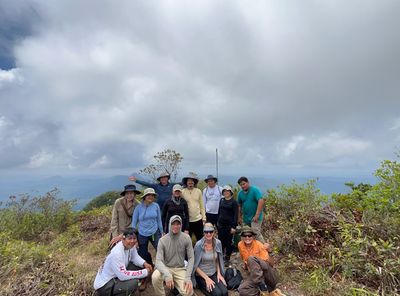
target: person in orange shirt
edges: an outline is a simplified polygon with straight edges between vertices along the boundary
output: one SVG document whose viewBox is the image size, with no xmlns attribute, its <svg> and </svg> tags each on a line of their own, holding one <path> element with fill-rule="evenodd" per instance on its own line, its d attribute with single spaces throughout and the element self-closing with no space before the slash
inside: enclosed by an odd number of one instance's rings
<svg viewBox="0 0 400 296">
<path fill-rule="evenodd" d="M 278 296 L 283 295 L 280 290 L 275 288 L 278 282 L 278 276 L 276 271 L 273 267 L 272 260 L 269 255 L 265 245 L 259 241 L 255 239 L 256 233 L 248 226 L 243 226 L 241 234 L 241 240 L 238 245 L 240 256 L 244 263 L 244 269 L 249 270 L 249 276 L 241 284 L 238 289 L 240 296 L 256 296 L 260 295 Z"/>
</svg>

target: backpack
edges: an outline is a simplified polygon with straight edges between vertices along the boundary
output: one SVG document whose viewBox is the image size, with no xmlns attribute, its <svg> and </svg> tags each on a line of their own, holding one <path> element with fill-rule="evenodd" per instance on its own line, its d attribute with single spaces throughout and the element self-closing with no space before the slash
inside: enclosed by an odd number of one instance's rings
<svg viewBox="0 0 400 296">
<path fill-rule="evenodd" d="M 233 290 L 237 289 L 240 285 L 243 279 L 241 272 L 234 267 L 230 267 L 226 269 L 224 277 L 227 285 L 227 289 L 229 290 Z"/>
</svg>

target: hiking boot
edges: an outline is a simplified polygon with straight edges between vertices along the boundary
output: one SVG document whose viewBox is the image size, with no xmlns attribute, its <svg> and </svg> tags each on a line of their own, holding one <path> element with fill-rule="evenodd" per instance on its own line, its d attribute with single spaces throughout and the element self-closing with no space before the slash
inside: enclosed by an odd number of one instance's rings
<svg viewBox="0 0 400 296">
<path fill-rule="evenodd" d="M 270 289 L 269 288 L 265 283 L 260 283 L 258 286 L 260 292 L 260 296 L 268 296 L 270 295 L 269 292 Z"/>
</svg>

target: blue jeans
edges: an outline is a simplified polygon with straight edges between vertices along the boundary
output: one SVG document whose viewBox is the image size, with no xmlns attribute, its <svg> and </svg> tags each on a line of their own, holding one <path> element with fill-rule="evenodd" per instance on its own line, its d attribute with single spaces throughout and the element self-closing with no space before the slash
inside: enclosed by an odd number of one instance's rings
<svg viewBox="0 0 400 296">
<path fill-rule="evenodd" d="M 146 262 L 154 266 L 151 256 L 151 255 L 148 251 L 148 243 L 150 242 L 157 251 L 157 249 L 158 243 L 161 236 L 161 235 L 158 229 L 157 232 L 151 236 L 143 236 L 139 234 L 138 237 L 138 242 L 139 246 L 138 253 Z"/>
</svg>

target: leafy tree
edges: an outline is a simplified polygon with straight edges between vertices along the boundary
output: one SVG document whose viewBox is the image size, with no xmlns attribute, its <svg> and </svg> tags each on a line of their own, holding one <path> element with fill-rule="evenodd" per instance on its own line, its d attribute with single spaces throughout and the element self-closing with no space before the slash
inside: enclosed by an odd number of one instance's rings
<svg viewBox="0 0 400 296">
<path fill-rule="evenodd" d="M 181 162 L 183 158 L 180 153 L 170 149 L 166 149 L 166 150 L 156 153 L 153 157 L 155 161 L 154 163 L 140 170 L 140 174 L 146 175 L 150 177 L 155 181 L 161 173 L 168 173 L 170 176 L 172 181 L 175 181 L 179 171 Z"/>
<path fill-rule="evenodd" d="M 85 206 L 83 210 L 87 211 L 107 205 L 113 205 L 115 202 L 120 197 L 120 192 L 116 191 L 108 191 L 94 198 Z"/>
</svg>

